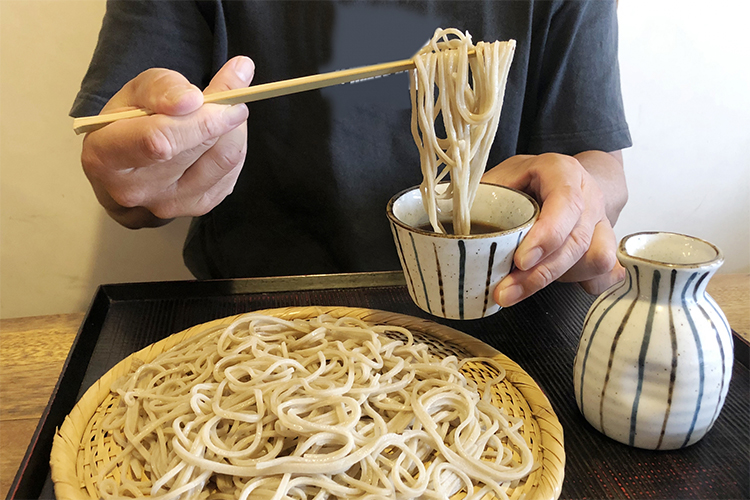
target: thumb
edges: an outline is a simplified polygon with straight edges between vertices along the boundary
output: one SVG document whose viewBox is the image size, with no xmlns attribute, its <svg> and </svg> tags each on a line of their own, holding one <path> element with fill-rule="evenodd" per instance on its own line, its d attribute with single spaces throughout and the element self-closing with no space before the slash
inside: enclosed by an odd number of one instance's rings
<svg viewBox="0 0 750 500">
<path fill-rule="evenodd" d="M 218 92 L 246 87 L 250 84 L 253 78 L 255 69 L 254 62 L 249 58 L 245 56 L 236 56 L 227 62 L 216 74 L 211 81 L 209 85 L 204 91 L 205 95 Z"/>
<path fill-rule="evenodd" d="M 484 173 L 482 178 L 482 182 L 492 183 L 520 190 L 524 190 L 528 187 L 530 180 L 527 170 L 525 166 L 530 160 L 534 158 L 532 155 L 516 155 L 509 158 Z"/>
<path fill-rule="evenodd" d="M 143 72 L 127 83 L 114 95 L 103 109 L 102 113 L 131 108 L 143 108 L 156 113 L 175 116 L 188 114 L 203 106 L 203 94 L 182 75 L 176 71 L 160 68 L 152 68 Z"/>
</svg>

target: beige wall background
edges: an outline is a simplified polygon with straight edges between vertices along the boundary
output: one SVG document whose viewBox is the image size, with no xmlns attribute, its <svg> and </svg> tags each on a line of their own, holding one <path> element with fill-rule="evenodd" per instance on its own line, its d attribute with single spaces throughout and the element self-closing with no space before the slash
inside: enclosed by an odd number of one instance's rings
<svg viewBox="0 0 750 500">
<path fill-rule="evenodd" d="M 73 133 L 68 112 L 94 49 L 105 6 L 104 0 L 0 0 L 0 318 L 82 311 L 86 309 L 98 285 L 102 283 L 180 279 L 192 278 L 181 260 L 181 248 L 188 221 L 178 221 L 163 228 L 129 231 L 111 221 L 99 206 L 80 167 L 79 159 L 81 138 Z"/>
<path fill-rule="evenodd" d="M 101 211 L 79 166 L 80 138 L 74 135 L 67 114 L 92 53 L 104 11 L 104 0 L 0 0 L 0 314 L 3 318 L 84 311 L 99 283 L 191 279 L 181 260 L 181 248 L 188 221 L 177 221 L 163 228 L 129 231 L 115 224 Z M 749 47 L 744 35 L 750 7 L 734 1 L 730 10 L 715 2 L 710 13 L 701 0 L 629 0 L 620 2 L 621 65 L 626 109 L 636 146 L 625 153 L 631 197 L 617 227 L 618 236 L 641 230 L 667 230 L 684 232 L 710 240 L 722 248 L 727 260 L 721 272 L 749 272 L 750 266 L 750 98 Z"/>
</svg>

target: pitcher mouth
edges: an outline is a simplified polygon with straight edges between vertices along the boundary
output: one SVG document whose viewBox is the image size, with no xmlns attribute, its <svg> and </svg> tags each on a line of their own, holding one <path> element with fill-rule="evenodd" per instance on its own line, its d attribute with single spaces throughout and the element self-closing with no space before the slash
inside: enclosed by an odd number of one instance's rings
<svg viewBox="0 0 750 500">
<path fill-rule="evenodd" d="M 618 250 L 619 255 L 626 258 L 655 265 L 678 268 L 696 268 L 715 265 L 717 266 L 723 263 L 723 254 L 717 246 L 703 239 L 679 233 L 654 231 L 636 233 L 626 236 L 621 240 Z"/>
</svg>

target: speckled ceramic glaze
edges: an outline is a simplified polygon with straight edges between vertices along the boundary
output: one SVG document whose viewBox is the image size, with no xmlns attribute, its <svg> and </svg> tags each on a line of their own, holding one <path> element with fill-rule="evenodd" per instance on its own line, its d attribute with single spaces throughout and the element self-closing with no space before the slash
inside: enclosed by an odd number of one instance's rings
<svg viewBox="0 0 750 500">
<path fill-rule="evenodd" d="M 471 221 L 499 226 L 503 230 L 485 234 L 462 236 L 439 234 L 417 228 L 428 223 L 428 217 L 423 206 L 419 187 L 410 188 L 394 196 L 388 204 L 387 212 L 410 294 L 413 300 L 421 309 L 435 316 L 451 319 L 475 319 L 492 315 L 500 309 L 491 296 L 495 286 L 511 271 L 514 253 L 536 219 L 539 211 L 537 203 L 524 193 L 504 187 L 488 184 L 480 184 L 471 212 Z M 439 203 L 440 213 L 451 214 L 451 201 L 446 200 Z"/>
<path fill-rule="evenodd" d="M 617 256 L 627 271 L 627 278 L 601 295 L 592 306 L 585 320 L 574 366 L 574 384 L 576 400 L 581 412 L 594 427 L 611 438 L 635 447 L 651 449 L 675 449 L 688 446 L 700 440 L 711 428 L 722 408 L 731 378 L 733 358 L 733 342 L 728 322 L 717 304 L 705 291 L 708 281 L 723 262 L 722 253 L 717 247 L 701 239 L 674 233 L 650 232 L 630 235 L 621 240 Z"/>
</svg>

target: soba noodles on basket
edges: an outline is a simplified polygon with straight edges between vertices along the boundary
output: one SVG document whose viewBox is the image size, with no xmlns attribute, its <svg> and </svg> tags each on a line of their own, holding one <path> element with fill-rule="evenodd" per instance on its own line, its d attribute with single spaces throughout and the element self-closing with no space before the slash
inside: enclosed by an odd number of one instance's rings
<svg viewBox="0 0 750 500">
<path fill-rule="evenodd" d="M 462 491 L 469 498 L 506 498 L 506 489 L 524 478 L 533 468 L 532 452 L 518 430 L 522 423 L 491 403 L 491 387 L 504 377 L 504 369 L 490 358 L 459 359 L 431 355 L 427 344 L 415 342 L 410 330 L 392 325 L 372 325 L 355 318 L 323 316 L 292 321 L 250 312 L 223 326 L 214 326 L 176 345 L 148 362 L 132 366 L 130 373 L 114 382 L 111 390 L 119 396 L 100 429 L 110 434 L 117 446 L 112 459 L 99 465 L 94 475 L 100 499 L 145 496 L 163 499 L 210 498 L 318 499 L 435 498 L 447 499 Z M 488 363 L 497 377 L 480 388 L 461 372 L 466 363 Z"/>
<path fill-rule="evenodd" d="M 438 29 L 429 43 L 414 56 L 415 69 L 411 71 L 412 133 L 419 150 L 423 179 L 421 190 L 425 208 L 434 231 L 445 232 L 438 217 L 437 198 L 453 198 L 453 233 L 459 235 L 470 235 L 470 209 L 484 170 L 498 126 L 508 74 L 515 49 L 515 41 L 472 44 L 471 35 L 455 29 Z M 436 186 L 450 174 L 450 182 L 446 191 L 438 192 Z M 442 123 L 445 136 L 438 137 L 436 123 Z M 470 51 L 475 51 L 476 55 L 470 57 Z"/>
</svg>

